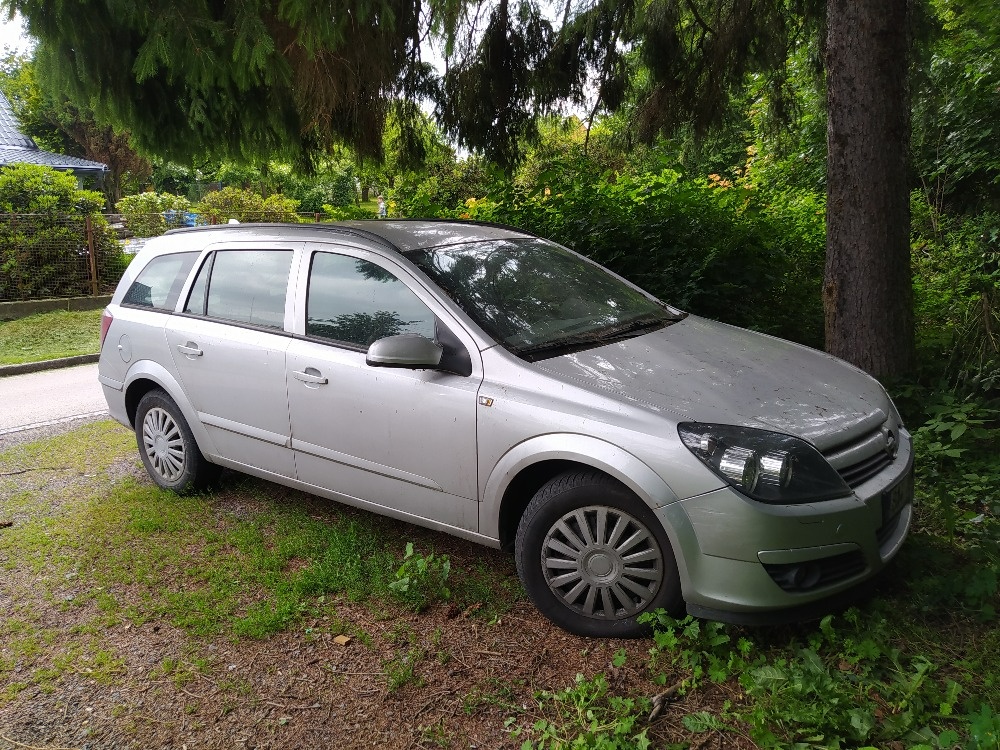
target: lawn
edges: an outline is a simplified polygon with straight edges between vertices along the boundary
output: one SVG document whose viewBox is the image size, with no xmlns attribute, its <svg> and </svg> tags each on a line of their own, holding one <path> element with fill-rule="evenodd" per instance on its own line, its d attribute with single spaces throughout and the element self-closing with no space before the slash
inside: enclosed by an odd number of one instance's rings
<svg viewBox="0 0 1000 750">
<path fill-rule="evenodd" d="M 112 422 L 96 422 L 0 454 L 0 745 L 232 747 L 235 740 L 248 746 L 432 748 L 834 748 L 996 748 L 1000 694 L 1000 636 L 995 626 L 995 593 L 973 591 L 983 566 L 944 537 L 929 532 L 926 515 L 869 603 L 815 624 L 749 629 L 700 621 L 657 618 L 654 637 L 631 641 L 603 641 L 570 636 L 544 621 L 525 599 L 509 555 L 227 471 L 215 492 L 183 498 L 156 489 L 140 469 L 132 433 Z"/>
<path fill-rule="evenodd" d="M 34 362 L 80 355 L 98 353 L 99 346 L 101 310 L 87 311 L 57 311 L 38 314 L 11 321 L 0 321 L 0 365 Z"/>
</svg>

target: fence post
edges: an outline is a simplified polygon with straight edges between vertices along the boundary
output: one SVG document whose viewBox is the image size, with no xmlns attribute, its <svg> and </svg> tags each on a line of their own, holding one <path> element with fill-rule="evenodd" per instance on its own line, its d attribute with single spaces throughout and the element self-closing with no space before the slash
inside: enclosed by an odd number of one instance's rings
<svg viewBox="0 0 1000 750">
<path fill-rule="evenodd" d="M 85 221 L 86 230 L 89 253 L 88 255 L 91 280 L 91 292 L 94 297 L 98 296 L 99 290 L 99 284 L 97 268 L 93 227 L 91 216 L 87 215 Z"/>
<path fill-rule="evenodd" d="M 321 219 L 321 217 L 320 212 L 315 212 L 314 214 L 314 218 L 316 223 L 320 223 Z"/>
</svg>

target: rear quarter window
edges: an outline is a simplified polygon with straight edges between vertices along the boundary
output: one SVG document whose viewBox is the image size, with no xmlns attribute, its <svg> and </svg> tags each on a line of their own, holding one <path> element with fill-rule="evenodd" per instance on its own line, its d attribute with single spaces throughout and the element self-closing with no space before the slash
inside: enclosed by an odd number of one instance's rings
<svg viewBox="0 0 1000 750">
<path fill-rule="evenodd" d="M 127 291 L 122 301 L 123 305 L 167 311 L 172 311 L 175 307 L 184 284 L 198 256 L 198 252 L 185 252 L 158 256 L 153 258 L 138 275 Z"/>
</svg>

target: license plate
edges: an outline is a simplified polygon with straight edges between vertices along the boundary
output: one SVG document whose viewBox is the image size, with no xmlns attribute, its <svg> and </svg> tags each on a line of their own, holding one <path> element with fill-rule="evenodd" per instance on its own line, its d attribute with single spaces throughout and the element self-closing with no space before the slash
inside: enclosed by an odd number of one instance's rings
<svg viewBox="0 0 1000 750">
<path fill-rule="evenodd" d="M 914 491 L 913 473 L 911 468 L 904 477 L 893 486 L 883 492 L 882 497 L 883 524 L 894 518 L 902 509 L 906 505 L 912 502 Z"/>
</svg>

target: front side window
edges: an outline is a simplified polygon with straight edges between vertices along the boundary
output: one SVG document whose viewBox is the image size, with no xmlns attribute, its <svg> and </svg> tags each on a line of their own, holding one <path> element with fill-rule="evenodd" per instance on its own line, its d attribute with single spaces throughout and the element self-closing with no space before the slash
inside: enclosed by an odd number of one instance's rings
<svg viewBox="0 0 1000 750">
<path fill-rule="evenodd" d="M 526 359 L 533 360 L 598 346 L 661 328 L 683 317 L 618 279 L 602 268 L 559 246 L 541 239 L 486 241 L 407 252 L 406 256 L 415 263 L 489 334 L 507 349 Z"/>
<path fill-rule="evenodd" d="M 270 328 L 283 329 L 285 302 L 293 252 L 289 250 L 224 250 L 215 252 L 213 259 L 203 265 L 184 311 L 202 315 L 202 299 L 206 300 L 203 313 L 209 317 Z M 203 281 L 202 276 L 207 276 L 207 282 Z"/>
<path fill-rule="evenodd" d="M 307 303 L 306 335 L 343 342 L 365 348 L 378 339 L 398 334 L 415 333 L 433 339 L 435 330 L 434 315 L 406 285 L 385 269 L 369 261 L 336 254 L 323 252 L 314 254 L 310 274 Z"/>
<path fill-rule="evenodd" d="M 123 298 L 122 304 L 168 311 L 173 311 L 185 281 L 198 256 L 195 252 L 164 255 L 153 258 L 138 275 Z"/>
</svg>

